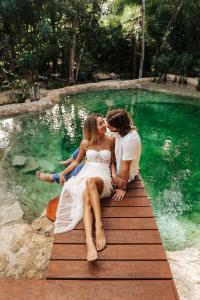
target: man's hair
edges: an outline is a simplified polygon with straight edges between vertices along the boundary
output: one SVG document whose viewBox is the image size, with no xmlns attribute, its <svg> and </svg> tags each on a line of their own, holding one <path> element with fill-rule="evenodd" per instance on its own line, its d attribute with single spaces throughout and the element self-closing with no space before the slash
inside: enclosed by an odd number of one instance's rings
<svg viewBox="0 0 200 300">
<path fill-rule="evenodd" d="M 99 135 L 97 125 L 97 118 L 102 116 L 96 113 L 94 114 L 92 114 L 87 117 L 84 123 L 83 134 L 84 139 L 86 139 L 91 145 L 94 144 L 98 143 L 99 139 Z"/>
<path fill-rule="evenodd" d="M 117 110 L 112 110 L 107 113 L 106 119 L 108 124 L 112 127 L 116 128 L 119 132 L 119 133 L 122 137 L 126 135 L 134 126 L 133 122 L 131 119 L 129 114 L 126 110 L 122 109 L 115 109 Z"/>
</svg>

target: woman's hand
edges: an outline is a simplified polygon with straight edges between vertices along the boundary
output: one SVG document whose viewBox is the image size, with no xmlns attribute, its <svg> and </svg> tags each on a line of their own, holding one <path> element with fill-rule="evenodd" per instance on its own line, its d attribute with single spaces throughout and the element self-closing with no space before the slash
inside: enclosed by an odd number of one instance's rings
<svg viewBox="0 0 200 300">
<path fill-rule="evenodd" d="M 65 182 L 65 178 L 62 172 L 60 174 L 60 180 L 59 180 L 61 185 L 63 185 Z"/>
<path fill-rule="evenodd" d="M 126 188 L 126 181 L 124 180 L 120 177 L 116 175 L 114 176 L 112 176 L 112 181 L 114 185 L 117 185 L 117 187 L 124 189 Z"/>
<path fill-rule="evenodd" d="M 62 166 L 67 166 L 72 163 L 74 159 L 72 158 L 69 159 L 65 161 L 60 161 L 60 164 L 64 165 Z"/>
<path fill-rule="evenodd" d="M 115 189 L 113 192 L 114 194 L 112 198 L 114 201 L 119 201 L 123 200 L 124 196 L 126 195 L 126 191 L 119 189 Z"/>
</svg>

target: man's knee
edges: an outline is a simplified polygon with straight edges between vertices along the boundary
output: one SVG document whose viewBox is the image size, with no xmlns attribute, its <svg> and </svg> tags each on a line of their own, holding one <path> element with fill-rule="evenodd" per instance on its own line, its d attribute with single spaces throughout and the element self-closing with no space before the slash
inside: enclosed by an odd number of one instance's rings
<svg viewBox="0 0 200 300">
<path fill-rule="evenodd" d="M 94 178 L 88 178 L 86 181 L 86 185 L 88 189 L 92 189 L 96 188 L 96 183 Z"/>
</svg>

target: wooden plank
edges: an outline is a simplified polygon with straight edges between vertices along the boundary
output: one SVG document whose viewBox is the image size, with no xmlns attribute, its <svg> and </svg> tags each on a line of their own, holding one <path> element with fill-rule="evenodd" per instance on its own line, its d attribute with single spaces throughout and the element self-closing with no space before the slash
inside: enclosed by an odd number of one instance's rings
<svg viewBox="0 0 200 300">
<path fill-rule="evenodd" d="M 131 244 L 129 243 L 136 244 L 161 244 L 162 242 L 160 238 L 160 235 L 158 230 L 106 230 L 106 236 L 107 244 Z M 74 230 L 69 232 L 55 235 L 54 243 L 62 243 L 60 244 L 66 243 L 68 244 L 81 243 L 85 244 L 85 231 L 83 230 Z"/>
<path fill-rule="evenodd" d="M 90 278 L 112 279 L 168 279 L 172 278 L 168 263 L 167 261 L 104 261 L 98 260 L 94 262 L 81 261 L 59 260 L 51 260 L 49 264 L 48 269 L 47 278 L 62 279 L 92 279 Z"/>
<path fill-rule="evenodd" d="M 179 300 L 179 298 L 177 290 L 173 279 L 171 281 L 174 292 L 175 298 L 177 300 Z"/>
<path fill-rule="evenodd" d="M 133 217 L 131 218 L 138 217 L 153 217 L 152 210 L 150 207 L 102 207 L 102 217 Z"/>
<path fill-rule="evenodd" d="M 132 181 L 129 183 L 128 182 L 128 187 L 129 189 L 140 188 L 144 188 L 144 184 L 143 181 L 134 181 L 136 180 Z"/>
<path fill-rule="evenodd" d="M 118 217 L 120 218 L 102 218 L 104 227 L 104 229 L 110 229 L 114 230 L 119 229 L 125 230 L 126 229 L 134 229 L 132 230 L 139 229 L 148 229 L 146 230 L 153 229 L 157 229 L 157 226 L 154 218 L 124 218 Z M 77 226 L 76 228 L 77 230 L 84 229 L 84 226 L 82 220 Z"/>
<path fill-rule="evenodd" d="M 178 300 L 174 297 L 174 293 L 171 284 L 171 280 L 118 280 L 77 280 L 25 280 L 3 279 L 0 282 L 0 299 L 5 300 L 57 300 L 55 299 L 64 300 L 92 300 L 95 296 L 95 300 L 147 300 Z"/>
<path fill-rule="evenodd" d="M 132 197 L 130 198 L 126 197 L 121 201 L 115 201 L 110 198 L 105 198 L 101 200 L 101 205 L 102 207 L 113 206 L 150 206 L 150 203 L 147 197 Z"/>
<path fill-rule="evenodd" d="M 127 198 L 132 197 L 147 197 L 146 191 L 143 189 L 128 189 L 126 196 Z"/>
<path fill-rule="evenodd" d="M 155 260 L 153 261 L 160 260 L 166 260 L 166 257 L 164 249 L 162 245 L 133 245 L 135 244 L 127 245 L 123 244 L 121 245 L 109 245 L 102 251 L 98 252 L 98 260 Z M 56 259 L 71 260 L 86 260 L 86 245 L 80 244 L 79 245 L 75 244 L 54 244 L 51 256 L 51 259 L 56 260 Z"/>
</svg>

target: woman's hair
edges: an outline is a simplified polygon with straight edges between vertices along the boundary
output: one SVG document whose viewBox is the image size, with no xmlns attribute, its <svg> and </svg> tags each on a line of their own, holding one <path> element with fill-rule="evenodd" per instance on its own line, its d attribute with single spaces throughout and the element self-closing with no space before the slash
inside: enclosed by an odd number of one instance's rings
<svg viewBox="0 0 200 300">
<path fill-rule="evenodd" d="M 89 115 L 86 119 L 84 123 L 83 133 L 84 139 L 86 139 L 90 144 L 94 144 L 98 143 L 99 139 L 99 135 L 97 125 L 97 118 L 102 116 L 99 114 L 96 113 Z"/>
<path fill-rule="evenodd" d="M 108 124 L 112 127 L 116 128 L 119 132 L 119 133 L 122 137 L 126 135 L 130 130 L 134 128 L 134 125 L 132 120 L 131 119 L 129 114 L 126 110 L 122 109 L 117 109 L 108 112 L 106 118 Z"/>
</svg>

